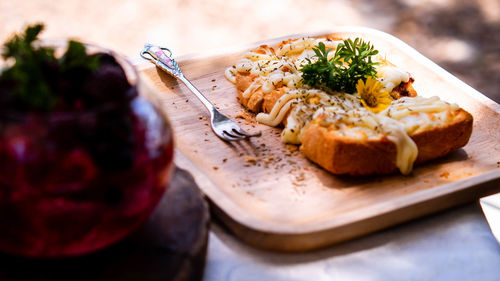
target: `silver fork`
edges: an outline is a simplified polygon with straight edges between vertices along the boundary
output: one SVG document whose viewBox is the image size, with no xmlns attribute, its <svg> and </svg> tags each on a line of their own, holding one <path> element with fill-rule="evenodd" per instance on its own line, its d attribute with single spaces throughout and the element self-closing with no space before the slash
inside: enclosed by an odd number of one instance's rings
<svg viewBox="0 0 500 281">
<path fill-rule="evenodd" d="M 226 141 L 230 141 L 246 139 L 252 137 L 260 136 L 261 132 L 250 134 L 241 129 L 236 123 L 218 111 L 212 103 L 187 79 L 183 74 L 177 63 L 172 57 L 171 51 L 167 48 L 150 44 L 146 44 L 140 54 L 143 58 L 153 62 L 159 67 L 185 84 L 187 88 L 197 96 L 197 97 L 208 110 L 210 113 L 211 128 L 218 137 Z"/>
</svg>

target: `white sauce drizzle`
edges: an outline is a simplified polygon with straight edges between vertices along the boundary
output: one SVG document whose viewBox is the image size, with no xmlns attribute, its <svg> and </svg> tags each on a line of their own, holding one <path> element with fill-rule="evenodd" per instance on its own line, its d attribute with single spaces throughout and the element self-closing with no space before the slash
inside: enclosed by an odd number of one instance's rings
<svg viewBox="0 0 500 281">
<path fill-rule="evenodd" d="M 406 72 L 395 66 L 388 64 L 381 64 L 376 67 L 377 73 L 379 80 L 384 86 L 383 90 L 389 92 L 397 86 L 403 82 L 405 83 L 410 80 L 410 73 Z"/>
<path fill-rule="evenodd" d="M 257 90 L 262 87 L 262 85 L 259 79 L 255 79 L 255 80 L 242 94 L 243 97 L 246 98 L 250 98 L 253 93 Z"/>
</svg>

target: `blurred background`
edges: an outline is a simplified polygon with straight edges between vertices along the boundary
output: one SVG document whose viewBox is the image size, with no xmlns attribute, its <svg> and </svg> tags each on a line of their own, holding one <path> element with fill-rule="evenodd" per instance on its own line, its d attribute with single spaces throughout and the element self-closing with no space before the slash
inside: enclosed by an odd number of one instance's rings
<svg viewBox="0 0 500 281">
<path fill-rule="evenodd" d="M 144 43 L 149 42 L 167 46 L 178 56 L 204 52 L 236 45 L 242 45 L 264 40 L 293 34 L 324 31 L 337 26 L 348 25 L 364 26 L 381 30 L 401 39 L 456 76 L 500 104 L 500 0 L 381 0 L 377 1 L 365 0 L 232 0 L 87 0 L 83 1 L 53 0 L 0 0 L 0 42 L 4 42 L 15 32 L 19 32 L 28 24 L 42 22 L 47 25 L 42 37 L 49 38 L 72 37 L 113 49 L 131 58 L 136 58 Z M 500 194 L 481 199 L 483 208 L 495 234 L 500 238 Z"/>
<path fill-rule="evenodd" d="M 353 25 L 366 26 L 387 32 L 401 39 L 470 85 L 497 102 L 500 102 L 500 0 L 471 0 L 467 1 L 451 0 L 382 0 L 378 1 L 362 0 L 317 0 L 311 1 L 289 0 L 241 0 L 237 1 L 219 0 L 107 0 L 68 1 L 64 0 L 0 0 L 0 41 L 4 42 L 15 32 L 20 31 L 26 24 L 41 22 L 46 24 L 45 38 L 64 37 L 76 38 L 116 50 L 132 58 L 136 57 L 145 41 L 165 45 L 172 49 L 176 55 L 199 53 L 233 45 L 239 45 L 292 34 L 322 31 L 341 25 Z"/>
</svg>

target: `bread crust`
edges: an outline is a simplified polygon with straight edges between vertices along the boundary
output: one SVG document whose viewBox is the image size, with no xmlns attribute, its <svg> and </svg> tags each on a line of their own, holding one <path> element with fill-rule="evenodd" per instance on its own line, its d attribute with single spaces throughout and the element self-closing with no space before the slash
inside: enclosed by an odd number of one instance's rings
<svg viewBox="0 0 500 281">
<path fill-rule="evenodd" d="M 331 172 L 335 174 L 364 175 L 393 173 L 398 170 L 395 163 L 397 154 L 396 145 L 385 137 L 378 140 L 360 140 L 342 136 L 329 132 L 327 128 L 312 122 L 304 131 L 301 138 L 302 143 L 301 150 L 309 159 Z M 454 150 L 466 145 L 471 135 L 473 119 L 472 115 L 463 109 L 458 109 L 454 114 L 453 121 L 447 124 L 417 133 L 410 136 L 418 147 L 418 156 L 414 164 L 423 163 L 441 157 Z"/>
</svg>

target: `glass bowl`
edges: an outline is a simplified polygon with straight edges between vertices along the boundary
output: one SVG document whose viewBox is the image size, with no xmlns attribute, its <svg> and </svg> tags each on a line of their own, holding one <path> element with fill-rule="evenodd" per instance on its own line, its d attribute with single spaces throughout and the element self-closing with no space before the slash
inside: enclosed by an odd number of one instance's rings
<svg viewBox="0 0 500 281">
<path fill-rule="evenodd" d="M 25 257 L 52 258 L 80 255 L 94 251 L 116 242 L 135 230 L 147 219 L 167 188 L 172 169 L 173 151 L 172 130 L 164 115 L 142 96 L 142 91 L 149 91 L 132 65 L 125 59 L 108 50 L 87 45 L 87 53 L 97 52 L 115 60 L 122 67 L 130 86 L 121 93 L 119 98 L 111 97 L 103 98 L 103 102 L 89 109 L 67 112 L 54 111 L 50 113 L 20 112 L 15 108 L 0 111 L 0 251 Z M 118 92 L 105 90 L 113 87 L 113 80 L 104 85 L 91 85 L 84 90 L 101 95 Z M 55 45 L 56 52 L 65 50 L 66 44 Z"/>
</svg>

